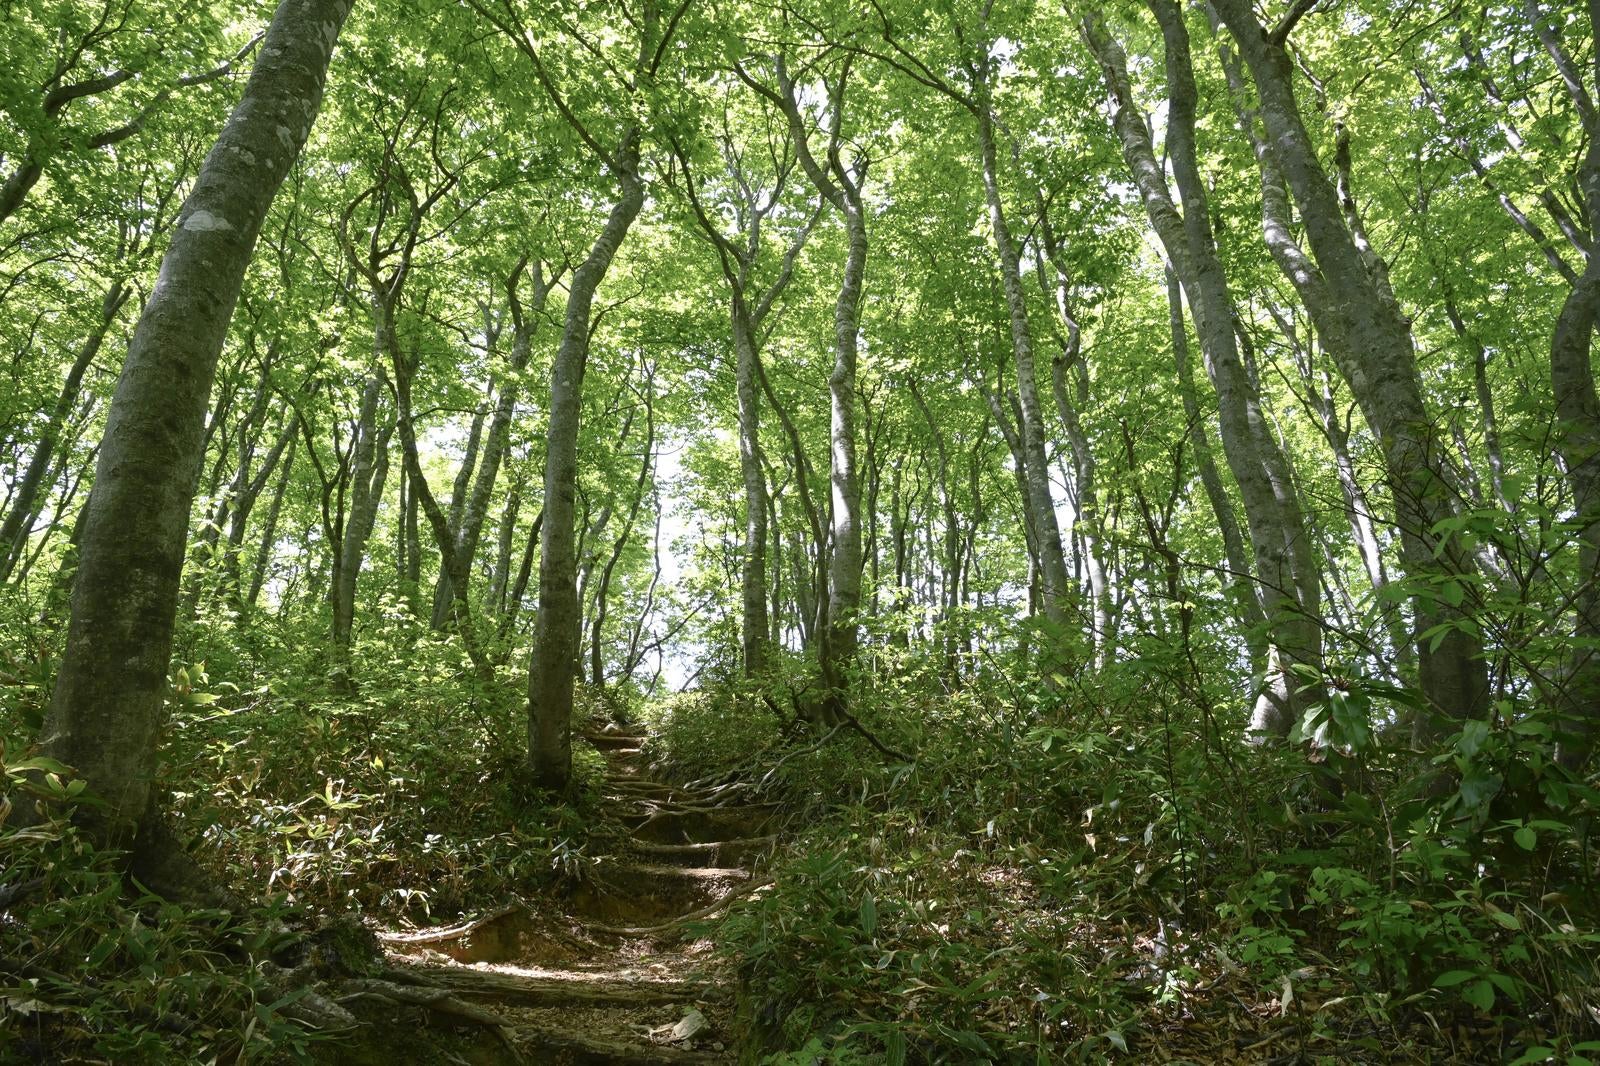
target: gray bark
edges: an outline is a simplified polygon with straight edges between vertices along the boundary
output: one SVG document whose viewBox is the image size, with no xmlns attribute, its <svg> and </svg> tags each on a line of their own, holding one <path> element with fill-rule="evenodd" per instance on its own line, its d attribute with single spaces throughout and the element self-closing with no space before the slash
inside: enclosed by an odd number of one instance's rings
<svg viewBox="0 0 1600 1066">
<path fill-rule="evenodd" d="M 471 422 L 463 458 L 453 483 L 447 518 L 452 543 L 460 550 L 462 545 L 464 525 L 469 508 L 469 491 L 475 484 L 474 476 L 480 464 L 480 452 L 484 450 L 483 432 L 485 423 L 485 412 L 480 409 L 475 413 Z M 456 598 L 451 575 L 442 565 L 433 592 L 430 626 L 436 631 L 444 629 L 452 614 Z M 474 551 L 477 537 L 475 532 L 472 538 Z M 478 525 L 481 531 L 481 516 Z"/>
<path fill-rule="evenodd" d="M 276 533 L 288 484 L 293 470 L 298 439 L 292 437 L 283 458 L 279 475 L 262 529 L 262 534 L 248 590 L 243 603 L 252 608 L 256 605 L 268 571 L 276 543 Z M 294 416 L 298 421 L 298 413 Z"/>
<path fill-rule="evenodd" d="M 780 58 L 777 71 L 780 87 L 779 101 L 788 120 L 791 141 L 801 165 L 812 185 L 843 219 L 847 241 L 846 261 L 834 309 L 834 365 L 829 377 L 830 433 L 831 548 L 827 573 L 827 612 L 821 628 L 820 662 L 825 696 L 819 711 L 825 724 L 832 724 L 848 707 L 849 674 L 857 654 L 862 563 L 862 536 L 856 440 L 856 380 L 860 308 L 868 248 L 865 213 L 861 193 L 865 164 L 847 165 L 842 158 L 840 129 L 851 68 L 847 59 L 836 84 L 828 86 L 827 145 L 821 160 L 814 153 L 799 109 L 795 88 Z"/>
<path fill-rule="evenodd" d="M 1113 659 L 1117 637 L 1113 624 L 1110 590 L 1105 569 L 1098 465 L 1091 441 L 1080 420 L 1081 409 L 1089 403 L 1089 374 L 1081 343 L 1083 337 L 1070 299 L 1070 276 L 1064 247 L 1049 217 L 1048 204 L 1039 196 L 1040 244 L 1044 254 L 1038 265 L 1042 288 L 1053 298 L 1062 329 L 1060 352 L 1052 359 L 1051 380 L 1057 411 L 1065 428 L 1072 469 L 1076 516 L 1074 536 L 1080 550 L 1074 552 L 1074 563 L 1086 572 L 1092 615 L 1092 639 L 1097 663 L 1103 667 Z M 1045 281 L 1045 261 L 1054 268 L 1054 286 Z"/>
<path fill-rule="evenodd" d="M 305 142 L 318 111 L 331 53 L 353 0 L 281 0 L 244 93 L 197 176 L 135 331 L 110 410 L 82 535 L 81 554 L 65 650 L 41 740 L 46 753 L 74 767 L 103 805 L 79 805 L 75 815 L 98 846 L 131 849 L 135 871 L 149 888 L 181 895 L 196 876 L 160 817 L 153 787 L 178 591 L 192 501 L 198 481 L 207 402 L 224 338 L 261 225 L 279 186 Z"/>
<path fill-rule="evenodd" d="M 1233 503 L 1218 468 L 1194 381 L 1191 355 L 1184 315 L 1181 288 L 1176 275 L 1169 271 L 1167 277 L 1169 318 L 1180 397 L 1184 408 L 1195 465 L 1222 539 L 1226 571 L 1223 580 L 1237 624 L 1243 634 L 1252 672 L 1263 672 L 1269 651 L 1264 637 L 1266 620 L 1252 576 L 1251 562 Z"/>
<path fill-rule="evenodd" d="M 75 408 L 83 377 L 98 354 L 109 331 L 131 291 L 119 278 L 109 286 L 102 301 L 99 319 L 91 329 L 69 370 L 26 468 L 11 497 L 4 521 L 0 526 L 0 581 L 6 580 L 25 552 L 29 527 L 35 515 L 35 505 L 70 415 Z"/>
<path fill-rule="evenodd" d="M 1578 767 L 1591 755 L 1600 726 L 1600 576 L 1600 402 L 1593 375 L 1592 342 L 1600 321 L 1600 254 L 1589 253 L 1584 270 L 1565 297 L 1551 340 L 1551 383 L 1559 426 L 1557 445 L 1565 466 L 1579 532 L 1574 610 L 1574 644 L 1562 669 L 1561 706 L 1570 719 L 1571 739 L 1562 745 L 1562 761 Z M 1569 93 L 1583 120 L 1588 144 L 1577 178 L 1591 228 L 1591 248 L 1600 249 L 1600 117 L 1573 64 L 1548 26 L 1530 2 L 1529 9 L 1545 45 L 1562 68 Z M 1588 0 L 1590 34 L 1600 30 L 1600 0 Z M 1600 96 L 1600 56 L 1597 52 L 1591 74 L 1596 96 Z"/>
<path fill-rule="evenodd" d="M 638 129 L 629 127 L 616 158 L 620 195 L 585 260 L 575 271 L 569 286 L 563 333 L 552 370 L 544 486 L 543 531 L 540 558 L 539 606 L 528 683 L 530 772 L 534 786 L 564 792 L 571 779 L 571 727 L 581 616 L 577 587 L 575 512 L 578 434 L 584 370 L 588 352 L 594 294 L 644 202 L 644 185 L 638 174 Z"/>
<path fill-rule="evenodd" d="M 1402 558 L 1410 578 L 1443 587 L 1460 576 L 1472 581 L 1477 567 L 1456 542 L 1435 535 L 1435 526 L 1455 516 L 1459 494 L 1446 453 L 1423 398 L 1409 328 L 1348 227 L 1336 189 L 1323 168 L 1300 113 L 1293 82 L 1293 65 L 1283 41 L 1268 36 L 1246 0 L 1211 0 L 1233 38 L 1255 85 L 1265 137 L 1256 150 L 1263 167 L 1264 200 L 1274 195 L 1280 174 L 1302 217 L 1315 264 L 1298 252 L 1284 224 L 1288 217 L 1282 202 L 1264 204 L 1269 246 L 1305 300 L 1323 338 L 1379 443 L 1401 533 Z M 1490 693 L 1481 635 L 1465 627 L 1465 612 L 1429 595 L 1417 596 L 1415 610 L 1419 633 L 1417 657 L 1422 692 L 1438 714 L 1450 719 L 1480 718 L 1488 712 Z M 1419 741 L 1430 739 L 1434 731 L 1428 715 L 1415 722 Z"/>
<path fill-rule="evenodd" d="M 506 593 L 510 583 L 510 572 L 516 523 L 520 514 L 523 487 L 519 475 L 513 482 L 505 500 L 497 529 L 495 564 L 488 594 L 488 600 L 492 614 L 498 618 L 507 611 Z"/>
<path fill-rule="evenodd" d="M 974 77 L 977 96 L 971 105 L 976 122 L 985 193 L 1007 306 L 1016 373 L 1019 408 L 1019 434 L 1026 509 L 1033 532 L 1038 564 L 1042 604 L 1046 617 L 1058 625 L 1067 621 L 1072 582 L 1067 569 L 1048 464 L 1042 411 L 1038 390 L 1033 336 L 1028 317 L 1017 245 L 1007 222 L 1000 188 L 993 113 L 989 83 L 989 60 L 987 49 L 977 61 Z"/>
<path fill-rule="evenodd" d="M 1269 673 L 1251 716 L 1250 733 L 1259 738 L 1285 736 L 1302 714 L 1301 682 L 1290 672 L 1293 667 L 1321 669 L 1320 588 L 1298 497 L 1286 474 L 1287 462 L 1261 414 L 1259 393 L 1246 369 L 1235 333 L 1235 308 L 1210 225 L 1204 183 L 1199 169 L 1195 130 L 1198 99 L 1182 12 L 1173 0 L 1147 0 L 1161 26 L 1165 47 L 1169 111 L 1167 146 L 1183 207 L 1180 216 L 1150 141 L 1145 116 L 1134 101 L 1123 51 L 1096 15 L 1084 18 L 1084 34 L 1100 61 L 1114 102 L 1113 117 L 1125 157 L 1150 219 L 1187 297 L 1208 375 L 1218 396 L 1219 435 L 1228 467 L 1238 485 L 1253 548 L 1254 578 L 1267 624 Z"/>
<path fill-rule="evenodd" d="M 778 159 L 771 191 L 764 204 L 742 168 L 740 157 L 730 144 L 723 147 L 729 180 L 741 193 L 736 214 L 743 231 L 730 239 L 707 210 L 697 191 L 687 155 L 679 151 L 686 179 L 683 187 L 702 233 L 716 251 L 730 294 L 729 319 L 734 351 L 741 476 L 746 517 L 741 575 L 741 647 L 745 677 L 758 677 L 766 671 L 770 657 L 766 556 L 768 500 L 760 442 L 760 409 L 759 364 L 763 325 L 793 275 L 794 265 L 819 216 L 820 210 L 793 236 L 776 277 L 764 289 L 756 290 L 755 271 L 761 255 L 764 222 L 777 206 L 795 159 Z"/>
<path fill-rule="evenodd" d="M 350 656 L 355 606 L 356 584 L 381 498 L 383 481 L 378 472 L 387 470 L 388 426 L 381 431 L 377 421 L 383 381 L 375 370 L 370 373 L 363 387 L 352 444 L 352 460 L 347 511 L 335 558 L 329 594 L 331 611 L 331 678 L 336 691 L 351 691 Z M 375 311 L 375 356 L 380 355 L 387 341 L 380 335 Z M 380 456 L 379 437 L 384 445 Z"/>
</svg>

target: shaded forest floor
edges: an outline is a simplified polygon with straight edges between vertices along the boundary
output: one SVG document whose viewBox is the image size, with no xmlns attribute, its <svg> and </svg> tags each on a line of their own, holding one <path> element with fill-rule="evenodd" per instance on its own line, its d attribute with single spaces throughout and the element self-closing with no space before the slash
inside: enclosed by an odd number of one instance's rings
<svg viewBox="0 0 1600 1066">
<path fill-rule="evenodd" d="M 448 645 L 422 641 L 373 658 L 357 698 L 329 698 L 313 670 L 290 662 L 272 673 L 212 654 L 189 670 L 195 696 L 176 705 L 164 781 L 199 862 L 259 907 L 234 916 L 127 898 L 117 876 L 63 827 L 33 838 L 0 821 L 1 886 L 34 886 L 0 910 L 0 1062 L 299 1062 L 758 1061 L 784 1066 L 935 1062 L 1585 1062 L 1600 1059 L 1600 937 L 1594 922 L 1593 784 L 1562 779 L 1538 754 L 1538 737 L 1455 746 L 1467 773 L 1493 773 L 1500 791 L 1473 808 L 1403 752 L 1373 753 L 1365 790 L 1331 802 L 1300 753 L 1247 750 L 1210 725 L 1190 690 L 1147 668 L 1051 687 L 995 676 L 954 690 L 913 662 L 862 688 L 855 709 L 869 730 L 915 759 L 892 761 L 848 730 L 825 742 L 730 681 L 661 701 L 583 693 L 575 794 L 560 804 L 520 787 L 522 703 L 513 689 L 478 690 Z M 23 723 L 40 709 L 50 664 L 12 661 L 0 698 Z M 306 1025 L 313 986 L 368 1023 L 352 1041 Z M 365 943 L 328 947 L 320 932 L 338 915 L 356 918 Z M 25 748 L 14 741 L 1 757 L 14 798 Z"/>
<path fill-rule="evenodd" d="M 630 829 L 620 848 L 596 862 L 565 898 L 564 913 L 540 918 L 522 906 L 505 907 L 457 927 L 380 935 L 392 959 L 418 963 L 420 976 L 504 1021 L 491 1036 L 482 1025 L 469 1047 L 438 1047 L 441 1062 L 463 1057 L 469 1061 L 650 1064 L 733 1062 L 733 990 L 711 954 L 702 924 L 763 885 L 756 865 L 772 846 L 773 807 L 732 802 L 717 790 L 674 787 L 650 778 L 642 767 L 644 736 L 611 725 L 586 737 L 606 758 L 601 812 Z M 378 1010 L 368 1031 L 327 1049 L 327 1061 L 388 1063 L 398 1051 L 416 1056 L 415 1027 L 384 1019 Z"/>
</svg>

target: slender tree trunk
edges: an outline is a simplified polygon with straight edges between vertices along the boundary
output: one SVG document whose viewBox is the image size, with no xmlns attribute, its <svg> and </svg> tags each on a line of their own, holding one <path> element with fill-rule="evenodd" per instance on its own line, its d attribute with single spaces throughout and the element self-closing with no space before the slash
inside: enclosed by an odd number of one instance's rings
<svg viewBox="0 0 1600 1066">
<path fill-rule="evenodd" d="M 160 816 L 154 784 L 179 580 L 202 453 L 206 409 L 216 365 L 261 224 L 283 179 L 304 145 L 320 104 L 329 59 L 353 0 L 281 0 L 239 103 L 197 175 L 135 332 L 110 409 L 85 524 L 66 646 L 42 737 L 46 753 L 74 767 L 101 804 L 77 806 L 75 816 L 97 846 L 130 850 L 135 872 L 147 888 L 184 896 L 198 877 Z"/>
<path fill-rule="evenodd" d="M 525 543 L 518 571 L 509 591 L 506 610 L 501 619 L 499 629 L 499 637 L 502 642 L 506 641 L 517 621 L 531 576 L 533 560 L 541 542 L 544 513 L 542 508 L 535 516 Z"/>
<path fill-rule="evenodd" d="M 357 579 L 364 560 L 367 541 L 374 525 L 383 486 L 378 472 L 387 470 L 388 427 L 380 433 L 378 419 L 382 380 L 374 370 L 368 377 L 363 388 L 352 447 L 352 462 L 348 511 L 334 564 L 334 571 L 329 594 L 332 620 L 330 678 L 335 691 L 347 694 L 353 691 L 350 662 Z M 375 357 L 381 355 L 386 340 L 379 335 L 375 340 Z M 376 307 L 374 313 L 375 331 L 381 329 Z"/>
<path fill-rule="evenodd" d="M 654 368 L 645 364 L 643 371 L 645 388 L 646 430 L 643 458 L 626 519 L 602 570 L 595 596 L 590 645 L 592 683 L 597 690 L 604 687 L 604 652 L 603 635 L 613 574 L 629 541 L 650 483 L 655 461 L 655 429 L 652 380 Z"/>
<path fill-rule="evenodd" d="M 644 186 L 638 174 L 637 128 L 628 130 L 619 157 L 621 194 L 586 259 L 576 270 L 569 285 L 564 331 L 553 365 L 544 485 L 544 516 L 540 563 L 539 608 L 528 677 L 530 778 L 536 787 L 565 792 L 571 779 L 571 721 L 576 677 L 581 610 L 577 592 L 575 511 L 578 433 L 584 371 L 588 351 L 594 293 L 644 202 Z"/>
<path fill-rule="evenodd" d="M 297 419 L 292 410 L 285 420 L 284 426 L 253 476 L 241 485 L 229 518 L 228 530 L 222 562 L 226 592 L 231 603 L 237 608 L 241 602 L 241 576 L 239 566 L 239 557 L 250 518 L 268 481 L 287 451 L 292 448 L 298 432 Z"/>
<path fill-rule="evenodd" d="M 413 496 L 424 513 L 441 557 L 442 571 L 450 577 L 455 626 L 480 681 L 493 680 L 493 666 L 481 648 L 466 597 L 466 560 L 457 549 L 449 518 L 432 493 L 420 464 L 411 398 L 411 384 L 417 361 L 415 356 L 408 358 L 397 342 L 394 329 L 394 302 L 400 295 L 400 285 L 391 286 L 384 298 L 374 294 L 374 313 L 381 316 L 374 329 L 385 340 L 394 373 L 398 427 L 400 432 L 403 462 Z"/>
<path fill-rule="evenodd" d="M 292 438 L 289 443 L 263 526 L 258 552 L 245 600 L 249 607 L 254 608 L 258 602 L 276 545 L 277 529 L 287 488 L 293 469 L 298 439 Z"/>
<path fill-rule="evenodd" d="M 1244 637 L 1252 673 L 1264 673 L 1268 652 L 1265 638 L 1265 616 L 1253 581 L 1251 563 L 1233 504 L 1218 468 L 1194 381 L 1191 356 L 1183 310 L 1181 289 L 1176 275 L 1169 271 L 1167 277 L 1169 317 L 1180 396 L 1184 409 L 1197 471 L 1221 536 L 1227 573 L 1223 575 L 1223 585 L 1228 595 L 1237 624 Z"/>
<path fill-rule="evenodd" d="M 745 676 L 761 677 L 769 665 L 766 558 L 768 500 L 760 453 L 760 412 L 756 340 L 740 292 L 733 293 L 731 318 L 736 360 L 736 393 L 738 408 L 740 463 L 745 509 L 744 559 L 741 580 L 743 618 L 740 632 Z"/>
<path fill-rule="evenodd" d="M 506 594 L 510 584 L 510 572 L 516 523 L 520 514 L 523 490 L 520 474 L 514 480 L 508 492 L 497 528 L 495 565 L 488 595 L 488 601 L 491 613 L 497 618 L 503 616 L 507 609 Z"/>
<path fill-rule="evenodd" d="M 0 527 L 0 581 L 6 580 L 25 552 L 29 526 L 35 512 L 34 506 L 68 421 L 75 408 L 83 377 L 98 354 L 108 333 L 132 290 L 119 278 L 109 286 L 102 300 L 99 319 L 86 337 L 68 373 L 27 465 L 10 499 L 10 506 Z"/>
<path fill-rule="evenodd" d="M 1212 233 L 1196 141 L 1197 92 L 1182 12 L 1173 0 L 1147 0 L 1163 30 L 1169 109 L 1167 146 L 1183 207 L 1180 216 L 1151 143 L 1146 119 L 1133 98 L 1123 51 L 1096 14 L 1084 18 L 1083 33 L 1098 57 L 1114 102 L 1114 121 L 1127 164 L 1145 204 L 1147 213 L 1187 297 L 1207 371 L 1218 398 L 1219 432 L 1227 465 L 1240 489 L 1253 552 L 1253 571 L 1267 627 L 1269 668 L 1251 716 L 1250 733 L 1257 738 L 1284 737 L 1302 714 L 1301 682 L 1291 673 L 1295 666 L 1321 670 L 1320 588 L 1298 497 L 1287 476 L 1287 462 L 1260 412 L 1260 397 L 1239 350 L 1233 301 Z"/>
<path fill-rule="evenodd" d="M 993 115 L 988 83 L 988 53 L 979 61 L 978 94 L 975 111 L 984 184 L 991 226 L 998 253 L 1002 284 L 1008 309 L 1020 408 L 1019 431 L 1023 464 L 1021 474 L 1026 487 L 1024 499 L 1034 536 L 1042 602 L 1046 617 L 1058 625 L 1066 624 L 1072 583 L 1066 564 L 1047 458 L 1041 405 L 1039 400 L 1033 338 L 1028 318 L 1017 246 L 1006 219 L 999 179 Z"/>
<path fill-rule="evenodd" d="M 486 446 L 483 437 L 485 414 L 480 409 L 472 419 L 463 459 L 453 484 L 447 519 L 452 541 L 458 552 L 465 548 L 466 530 L 465 524 L 471 511 L 468 495 L 476 496 L 476 482 L 474 477 L 481 464 L 489 470 L 488 491 L 492 493 L 493 480 L 498 471 L 499 454 L 496 450 L 491 466 L 488 453 L 494 449 L 492 442 Z M 456 597 L 451 575 L 442 565 L 434 587 L 430 625 L 436 631 L 442 630 L 452 616 Z M 477 535 L 481 530 L 482 518 L 481 512 L 471 536 L 471 544 L 467 554 L 469 564 L 476 547 Z M 515 403 L 514 384 L 510 402 Z M 503 400 L 507 392 L 503 388 L 500 394 Z M 496 416 L 501 405 L 497 403 Z M 482 503 L 487 506 L 487 496 Z"/>
<path fill-rule="evenodd" d="M 855 403 L 859 311 L 867 252 L 867 240 L 863 210 L 858 191 L 852 195 L 846 215 L 848 249 L 844 275 L 835 309 L 835 364 L 829 380 L 830 408 L 832 539 L 829 574 L 829 602 L 823 676 L 829 695 L 829 720 L 847 705 L 848 675 L 857 654 L 862 560 L 862 535 L 860 513 L 860 486 L 857 471 Z"/>
</svg>

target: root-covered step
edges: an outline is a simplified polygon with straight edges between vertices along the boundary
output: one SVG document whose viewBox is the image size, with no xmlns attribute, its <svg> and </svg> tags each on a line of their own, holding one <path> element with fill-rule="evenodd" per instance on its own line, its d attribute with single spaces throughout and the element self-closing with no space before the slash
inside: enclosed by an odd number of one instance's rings
<svg viewBox="0 0 1600 1066">
<path fill-rule="evenodd" d="M 564 943 L 557 954 L 568 962 L 549 962 L 554 932 L 549 914 L 541 921 L 522 907 L 508 907 L 454 927 L 383 937 L 390 952 L 416 960 L 390 969 L 390 984 L 422 988 L 411 999 L 456 1022 L 481 1027 L 475 1062 L 654 1064 L 731 1062 L 728 991 L 703 976 L 705 946 L 685 943 L 685 927 L 713 916 L 765 884 L 753 871 L 754 863 L 774 846 L 774 806 L 728 802 L 739 794 L 726 788 L 676 786 L 650 778 L 643 760 L 644 735 L 611 730 L 583 734 L 608 760 L 603 793 L 610 815 L 631 829 L 626 848 L 587 867 L 564 901 L 577 949 Z M 573 950 L 588 950 L 588 957 L 571 958 Z"/>
<path fill-rule="evenodd" d="M 756 857 L 770 850 L 776 839 L 773 835 L 693 843 L 657 843 L 637 840 L 632 847 L 637 854 L 661 861 L 685 865 L 726 866 L 744 866 Z"/>
</svg>

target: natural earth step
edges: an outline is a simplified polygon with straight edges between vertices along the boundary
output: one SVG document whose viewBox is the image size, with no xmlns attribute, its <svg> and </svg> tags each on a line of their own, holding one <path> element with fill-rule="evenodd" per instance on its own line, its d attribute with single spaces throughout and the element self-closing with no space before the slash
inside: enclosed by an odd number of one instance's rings
<svg viewBox="0 0 1600 1066">
<path fill-rule="evenodd" d="M 644 737 L 634 735 L 617 733 L 584 733 L 583 738 L 602 751 L 613 751 L 642 750 Z"/>
<path fill-rule="evenodd" d="M 570 1066 L 669 1066 L 673 1064 L 720 1064 L 729 1062 L 727 1054 L 650 1044 L 641 1039 L 636 1042 L 622 1039 L 548 1029 L 541 1026 L 537 1029 L 517 1029 L 516 1040 L 522 1050 L 549 1053 L 552 1057 L 528 1058 L 529 1062 L 554 1063 Z"/>
<path fill-rule="evenodd" d="M 775 838 L 764 834 L 776 811 L 772 804 L 716 805 L 737 798 L 737 788 L 689 788 L 651 779 L 643 734 L 595 728 L 580 734 L 607 757 L 602 793 L 608 813 L 633 831 L 622 853 L 599 861 L 571 888 L 563 922 L 516 904 L 446 928 L 382 934 L 386 947 L 413 960 L 391 964 L 391 982 L 430 988 L 455 1006 L 432 1006 L 437 1014 L 502 1019 L 504 1025 L 478 1029 L 480 1043 L 469 1061 L 487 1064 L 515 1059 L 526 1063 L 647 1065 L 733 1063 L 731 993 L 725 985 L 682 977 L 706 964 L 705 944 L 681 936 L 687 922 L 703 921 L 769 884 L 744 866 L 771 848 Z M 404 1047 L 396 1047 L 394 1062 L 408 1061 Z M 589 955 L 575 957 L 574 945 L 586 945 Z"/>
<path fill-rule="evenodd" d="M 585 919 L 615 926 L 641 926 L 657 924 L 700 909 L 726 895 L 750 880 L 750 872 L 737 868 L 679 866 L 610 861 L 596 866 L 593 876 L 574 889 L 571 898 L 573 910 Z"/>
<path fill-rule="evenodd" d="M 708 864 L 741 864 L 772 846 L 775 836 L 764 836 L 692 843 L 656 843 L 645 841 L 636 842 L 633 847 L 639 854 L 663 860 L 687 865 Z"/>
<path fill-rule="evenodd" d="M 604 779 L 606 786 L 634 792 L 668 794 L 699 797 L 704 794 L 682 792 L 674 786 L 651 780 L 630 775 L 607 775 Z"/>
<path fill-rule="evenodd" d="M 723 808 L 689 809 L 658 809 L 633 816 L 632 835 L 639 841 L 664 844 L 705 843 L 758 835 L 773 816 L 773 809 L 765 807 L 730 807 Z"/>
<path fill-rule="evenodd" d="M 665 881 L 686 880 L 694 882 L 735 881 L 748 880 L 752 875 L 749 870 L 739 867 L 689 867 L 673 865 L 607 861 L 600 863 L 596 870 L 598 876 L 614 883 L 621 880 L 638 881 Z"/>
<path fill-rule="evenodd" d="M 419 975 L 433 984 L 448 988 L 458 996 L 476 1002 L 545 1007 L 566 1006 L 610 1006 L 623 1007 L 664 1005 L 719 998 L 725 993 L 706 982 L 661 980 L 638 977 L 621 978 L 581 971 L 554 973 L 547 971 L 536 976 L 513 971 L 457 967 L 419 967 Z"/>
</svg>

